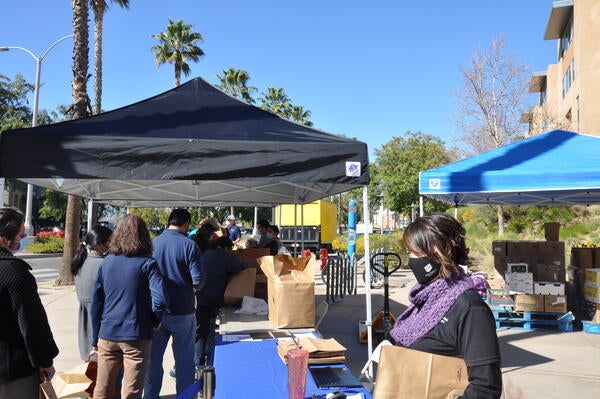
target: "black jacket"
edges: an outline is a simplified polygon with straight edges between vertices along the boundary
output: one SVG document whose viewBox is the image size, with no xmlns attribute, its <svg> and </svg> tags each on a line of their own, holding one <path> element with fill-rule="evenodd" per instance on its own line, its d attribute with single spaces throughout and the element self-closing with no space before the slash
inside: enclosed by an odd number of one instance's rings
<svg viewBox="0 0 600 399">
<path fill-rule="evenodd" d="M 410 348 L 430 353 L 463 358 L 468 368 L 469 385 L 465 390 L 463 399 L 496 399 L 500 397 L 502 392 L 502 378 L 500 366 L 500 352 L 497 338 L 494 318 L 491 311 L 476 291 L 471 289 L 461 294 L 445 316 L 433 329 L 415 342 Z"/>
<path fill-rule="evenodd" d="M 37 291 L 37 285 L 33 276 L 30 272 L 30 266 L 24 261 L 15 257 L 4 250 L 0 250 L 0 382 L 4 383 L 32 375 L 36 372 L 39 367 L 50 367 L 53 363 L 53 359 L 59 352 L 48 323 L 47 316 Z"/>
</svg>

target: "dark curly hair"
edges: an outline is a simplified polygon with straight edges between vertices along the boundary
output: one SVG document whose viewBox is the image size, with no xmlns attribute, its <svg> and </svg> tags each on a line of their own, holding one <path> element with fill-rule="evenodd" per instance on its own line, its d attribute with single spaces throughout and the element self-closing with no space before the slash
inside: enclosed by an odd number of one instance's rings
<svg viewBox="0 0 600 399">
<path fill-rule="evenodd" d="M 112 237 L 109 253 L 116 255 L 123 255 L 128 257 L 141 256 L 148 256 L 152 255 L 152 245 L 150 235 L 145 222 L 138 216 L 134 214 L 127 214 L 119 222 Z"/>
<path fill-rule="evenodd" d="M 449 215 L 442 213 L 433 213 L 416 219 L 405 230 L 403 236 L 403 242 L 406 249 L 412 253 L 417 255 L 424 256 L 433 261 L 441 265 L 440 276 L 448 279 L 458 272 L 460 265 L 467 265 L 469 249 L 466 247 L 465 238 L 465 230 L 461 223 Z"/>
</svg>

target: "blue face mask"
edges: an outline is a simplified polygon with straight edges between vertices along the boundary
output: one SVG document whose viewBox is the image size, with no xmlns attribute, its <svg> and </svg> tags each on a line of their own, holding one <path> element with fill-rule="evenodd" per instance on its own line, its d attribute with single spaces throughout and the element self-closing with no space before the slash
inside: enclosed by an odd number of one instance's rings
<svg viewBox="0 0 600 399">
<path fill-rule="evenodd" d="M 273 234 L 271 233 L 266 233 L 265 236 L 269 239 L 273 238 Z"/>
<path fill-rule="evenodd" d="M 26 236 L 21 239 L 19 243 L 19 248 L 11 252 L 13 253 L 13 254 L 21 252 L 25 250 L 25 248 L 28 244 L 28 237 Z"/>
</svg>

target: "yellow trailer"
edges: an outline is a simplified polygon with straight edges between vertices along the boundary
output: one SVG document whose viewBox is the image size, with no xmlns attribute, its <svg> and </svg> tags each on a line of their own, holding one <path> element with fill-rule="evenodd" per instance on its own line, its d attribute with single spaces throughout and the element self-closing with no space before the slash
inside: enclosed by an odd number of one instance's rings
<svg viewBox="0 0 600 399">
<path fill-rule="evenodd" d="M 304 205 L 284 204 L 273 208 L 273 224 L 280 226 L 280 239 L 283 245 L 291 250 L 295 249 L 299 250 L 304 240 L 304 248 L 317 252 L 321 248 L 332 249 L 332 243 L 337 235 L 337 227 L 338 209 L 336 204 L 325 200 L 319 200 Z M 304 238 L 301 236 L 304 230 Z"/>
</svg>

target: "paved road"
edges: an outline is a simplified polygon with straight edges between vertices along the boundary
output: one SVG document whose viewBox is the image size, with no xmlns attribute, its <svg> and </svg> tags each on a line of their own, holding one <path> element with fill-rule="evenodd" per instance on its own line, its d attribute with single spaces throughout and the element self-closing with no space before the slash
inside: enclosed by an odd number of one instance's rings
<svg viewBox="0 0 600 399">
<path fill-rule="evenodd" d="M 55 256 L 34 257 L 28 256 L 21 257 L 33 268 L 32 273 L 34 276 L 38 285 L 55 281 L 59 274 L 62 256 L 57 255 Z"/>
</svg>

